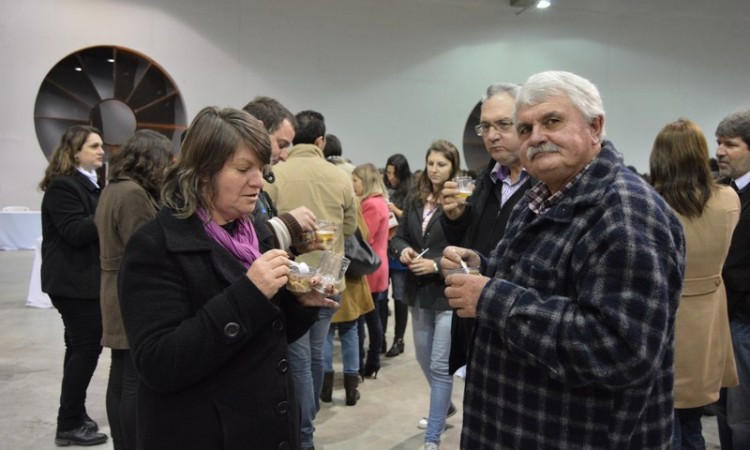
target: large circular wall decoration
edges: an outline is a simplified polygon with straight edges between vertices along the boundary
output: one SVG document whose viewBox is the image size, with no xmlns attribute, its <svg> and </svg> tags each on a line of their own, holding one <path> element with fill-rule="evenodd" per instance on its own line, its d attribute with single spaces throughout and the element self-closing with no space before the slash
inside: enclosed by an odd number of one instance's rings
<svg viewBox="0 0 750 450">
<path fill-rule="evenodd" d="M 463 146 L 464 160 L 467 168 L 474 171 L 478 174 L 486 167 L 490 159 L 481 137 L 477 135 L 474 128 L 480 122 L 481 106 L 481 100 L 472 110 L 467 119 L 464 130 L 463 141 Z"/>
<path fill-rule="evenodd" d="M 101 131 L 106 150 L 113 151 L 122 144 L 136 131 L 142 129 L 151 129 L 162 133 L 172 141 L 176 155 L 178 150 L 182 133 L 187 127 L 185 107 L 179 90 L 169 75 L 152 59 L 127 48 L 112 46 L 97 46 L 79 50 L 65 57 L 51 69 L 41 84 L 35 104 L 34 118 L 37 137 L 44 155 L 49 159 L 65 130 L 75 124 L 93 125 Z"/>
</svg>

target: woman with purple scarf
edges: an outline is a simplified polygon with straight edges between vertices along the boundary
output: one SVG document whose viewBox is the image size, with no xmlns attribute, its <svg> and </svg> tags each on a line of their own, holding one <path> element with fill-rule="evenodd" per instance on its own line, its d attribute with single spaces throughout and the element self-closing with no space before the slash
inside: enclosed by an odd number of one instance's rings
<svg viewBox="0 0 750 450">
<path fill-rule="evenodd" d="M 266 248 L 249 218 L 263 185 L 262 171 L 270 161 L 270 142 L 263 124 L 242 110 L 203 108 L 190 125 L 177 163 L 169 172 L 161 195 L 164 206 L 155 219 L 143 225 L 129 240 L 120 270 L 119 293 L 123 320 L 140 380 L 138 390 L 138 449 L 170 449 L 299 448 L 298 413 L 287 365 L 287 344 L 300 337 L 316 320 L 318 307 L 334 307 L 338 304 L 318 293 L 294 294 L 285 289 L 290 262 L 286 251 Z"/>
</svg>

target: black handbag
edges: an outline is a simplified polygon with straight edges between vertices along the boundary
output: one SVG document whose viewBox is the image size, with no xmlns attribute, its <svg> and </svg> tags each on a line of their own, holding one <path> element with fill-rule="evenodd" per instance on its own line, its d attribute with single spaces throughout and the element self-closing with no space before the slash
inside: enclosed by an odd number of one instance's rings
<svg viewBox="0 0 750 450">
<path fill-rule="evenodd" d="M 345 239 L 345 250 L 344 248 L 345 257 L 351 261 L 346 271 L 346 276 L 351 277 L 359 277 L 373 273 L 381 266 L 381 260 L 370 245 L 363 237 L 358 228 L 355 233 Z"/>
</svg>

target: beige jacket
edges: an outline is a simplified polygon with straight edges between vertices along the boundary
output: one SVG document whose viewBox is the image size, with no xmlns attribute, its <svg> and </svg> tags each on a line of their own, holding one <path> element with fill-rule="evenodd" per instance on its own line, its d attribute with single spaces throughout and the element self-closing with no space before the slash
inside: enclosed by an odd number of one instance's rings
<svg viewBox="0 0 750 450">
<path fill-rule="evenodd" d="M 683 226 L 686 240 L 686 265 L 682 296 L 676 318 L 675 355 L 675 408 L 679 409 L 699 407 L 715 402 L 719 396 L 719 388 L 738 385 L 738 381 L 729 328 L 725 287 L 721 275 L 722 267 L 727 254 L 733 231 L 739 219 L 740 204 L 737 194 L 729 187 L 721 186 L 710 199 L 702 216 L 691 220 L 677 214 Z"/>
<path fill-rule="evenodd" d="M 349 236 L 355 233 L 357 225 L 357 207 L 351 177 L 344 171 L 325 160 L 322 152 L 317 146 L 310 144 L 297 144 L 290 150 L 287 161 L 279 163 L 273 167 L 275 183 L 264 182 L 264 189 L 272 199 L 280 215 L 300 206 L 305 206 L 313 212 L 318 220 L 331 220 L 339 225 L 339 238 L 334 245 L 334 252 L 344 255 L 344 236 Z M 317 251 L 298 256 L 298 261 L 304 262 L 313 267 L 318 267 L 322 252 Z M 342 282 L 341 290 L 345 289 Z"/>
</svg>

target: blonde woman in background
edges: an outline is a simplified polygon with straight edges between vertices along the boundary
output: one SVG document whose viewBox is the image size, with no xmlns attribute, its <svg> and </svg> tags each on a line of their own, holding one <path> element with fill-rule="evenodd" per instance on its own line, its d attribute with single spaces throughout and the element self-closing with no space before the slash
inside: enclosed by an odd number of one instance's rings
<svg viewBox="0 0 750 450">
<path fill-rule="evenodd" d="M 324 359 L 325 369 L 320 400 L 326 402 L 332 402 L 334 378 L 333 357 L 333 341 L 337 329 L 340 337 L 344 377 L 345 401 L 347 406 L 355 406 L 361 395 L 358 390 L 360 371 L 360 337 L 358 327 L 358 319 L 375 308 L 366 276 L 354 277 L 346 276 L 346 288 L 341 294 L 341 306 L 333 316 L 324 348 Z M 368 239 L 369 233 L 360 209 L 358 216 L 358 228 L 364 239 Z"/>
<path fill-rule="evenodd" d="M 381 265 L 373 274 L 367 275 L 367 279 L 375 306 L 374 310 L 367 313 L 360 320 L 360 324 L 367 323 L 369 345 L 366 361 L 361 371 L 362 376 L 376 378 L 380 367 L 380 353 L 383 342 L 383 331 L 382 324 L 379 314 L 379 305 L 385 302 L 387 307 L 388 274 L 387 253 L 389 226 L 389 211 L 387 201 L 387 192 L 379 170 L 371 163 L 356 166 L 352 174 L 354 192 L 361 202 L 361 209 L 369 234 L 367 240 L 381 260 Z M 360 334 L 360 343 L 364 339 Z"/>
</svg>

